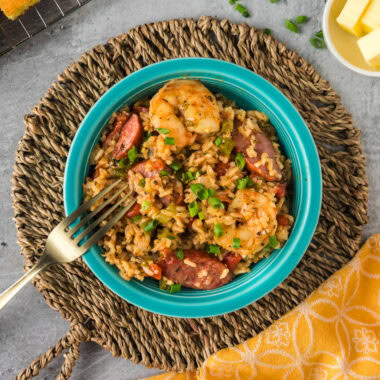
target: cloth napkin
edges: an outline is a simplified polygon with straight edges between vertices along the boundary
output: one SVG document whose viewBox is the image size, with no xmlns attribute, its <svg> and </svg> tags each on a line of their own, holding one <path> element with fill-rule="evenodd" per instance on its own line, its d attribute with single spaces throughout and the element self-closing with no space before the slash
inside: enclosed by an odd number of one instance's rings
<svg viewBox="0 0 380 380">
<path fill-rule="evenodd" d="M 332 276 L 310 295 L 307 299 L 268 328 L 258 335 L 237 346 L 223 349 L 208 358 L 198 372 L 177 373 L 173 372 L 151 377 L 150 380 L 216 380 L 275 379 L 301 380 L 380 379 L 380 233 L 369 238 L 355 257 L 344 267 Z"/>
</svg>

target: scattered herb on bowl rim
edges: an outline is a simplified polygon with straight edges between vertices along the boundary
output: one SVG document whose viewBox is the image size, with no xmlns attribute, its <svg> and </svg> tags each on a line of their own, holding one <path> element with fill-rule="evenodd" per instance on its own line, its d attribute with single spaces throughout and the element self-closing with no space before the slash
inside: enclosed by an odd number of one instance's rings
<svg viewBox="0 0 380 380">
<path fill-rule="evenodd" d="M 266 28 L 263 30 L 264 34 L 269 35 L 271 35 L 271 31 L 272 33 L 271 29 L 267 28 Z"/>
<path fill-rule="evenodd" d="M 249 13 L 245 6 L 242 5 L 238 3 L 236 3 L 235 8 L 238 12 L 242 14 L 243 17 L 249 17 Z"/>
<path fill-rule="evenodd" d="M 309 19 L 309 17 L 304 15 L 299 15 L 301 16 L 297 16 L 295 20 L 297 24 L 301 24 L 306 23 Z"/>
<path fill-rule="evenodd" d="M 286 28 L 295 33 L 299 33 L 299 30 L 297 25 L 292 21 L 288 19 L 286 19 L 285 24 Z"/>
</svg>

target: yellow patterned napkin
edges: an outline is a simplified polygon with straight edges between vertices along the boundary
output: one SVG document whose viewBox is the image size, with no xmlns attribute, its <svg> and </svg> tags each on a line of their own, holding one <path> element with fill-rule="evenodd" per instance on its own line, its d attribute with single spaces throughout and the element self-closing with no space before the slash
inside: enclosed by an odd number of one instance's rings
<svg viewBox="0 0 380 380">
<path fill-rule="evenodd" d="M 354 259 L 331 277 L 316 290 L 302 303 L 260 334 L 237 346 L 224 349 L 209 357 L 203 364 L 199 372 L 177 374 L 173 372 L 152 377 L 149 380 L 205 380 L 286 379 L 290 380 L 365 379 L 380 379 L 380 233 L 369 238 Z"/>
</svg>

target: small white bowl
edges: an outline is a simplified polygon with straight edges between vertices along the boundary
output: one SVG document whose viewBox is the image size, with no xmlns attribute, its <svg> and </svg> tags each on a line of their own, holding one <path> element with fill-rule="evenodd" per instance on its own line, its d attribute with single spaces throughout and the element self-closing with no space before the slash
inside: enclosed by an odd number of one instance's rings
<svg viewBox="0 0 380 380">
<path fill-rule="evenodd" d="M 323 15 L 323 25 L 322 25 L 325 41 L 329 50 L 338 61 L 350 69 L 356 72 L 367 76 L 380 77 L 380 69 L 376 69 L 367 64 L 363 57 L 361 52 L 357 44 L 359 38 L 347 32 L 340 27 L 336 21 L 336 19 L 345 5 L 346 0 L 328 0 Z"/>
</svg>

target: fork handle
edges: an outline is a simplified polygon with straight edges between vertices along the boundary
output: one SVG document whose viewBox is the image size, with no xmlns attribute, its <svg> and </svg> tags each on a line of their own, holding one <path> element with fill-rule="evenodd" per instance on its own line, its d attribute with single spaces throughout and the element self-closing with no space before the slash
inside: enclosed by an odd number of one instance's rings
<svg viewBox="0 0 380 380">
<path fill-rule="evenodd" d="M 0 310 L 9 302 L 11 298 L 13 298 L 20 289 L 25 285 L 41 271 L 53 263 L 48 257 L 47 255 L 43 255 L 39 260 L 34 266 L 17 281 L 0 295 Z"/>
</svg>

